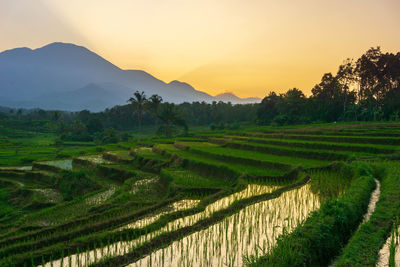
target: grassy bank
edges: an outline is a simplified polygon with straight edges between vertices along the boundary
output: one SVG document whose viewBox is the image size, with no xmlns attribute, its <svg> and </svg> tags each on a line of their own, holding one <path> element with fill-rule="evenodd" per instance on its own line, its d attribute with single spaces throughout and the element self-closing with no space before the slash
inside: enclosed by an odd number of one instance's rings
<svg viewBox="0 0 400 267">
<path fill-rule="evenodd" d="M 249 266 L 326 266 L 330 261 L 334 257 L 339 253 L 341 248 L 345 245 L 360 222 L 367 208 L 371 192 L 375 187 L 375 183 L 373 179 L 373 173 L 367 170 L 368 166 L 361 166 L 350 187 L 344 195 L 335 200 L 328 201 L 321 206 L 320 210 L 315 212 L 303 223 L 291 233 L 284 234 L 278 239 L 277 244 L 268 254 L 257 259 L 249 258 L 247 262 Z"/>
<path fill-rule="evenodd" d="M 389 236 L 393 227 L 399 216 L 400 204 L 400 163 L 392 161 L 374 164 L 382 170 L 386 170 L 387 174 L 382 180 L 381 185 L 381 192 L 380 199 L 376 206 L 376 208 L 369 221 L 363 224 L 353 236 L 347 245 L 343 250 L 340 256 L 334 266 L 376 266 L 379 251 Z"/>
</svg>

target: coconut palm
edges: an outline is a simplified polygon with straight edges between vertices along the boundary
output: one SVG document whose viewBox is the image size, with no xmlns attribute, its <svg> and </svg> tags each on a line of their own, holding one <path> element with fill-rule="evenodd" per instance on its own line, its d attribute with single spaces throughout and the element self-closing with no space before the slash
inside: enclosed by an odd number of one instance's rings
<svg viewBox="0 0 400 267">
<path fill-rule="evenodd" d="M 184 129 L 186 135 L 188 128 L 188 127 L 184 119 L 182 118 L 175 105 L 171 103 L 165 103 L 162 107 L 161 111 L 158 117 L 164 124 L 166 137 L 168 138 L 171 137 L 171 126 L 175 125 L 178 126 L 182 126 Z"/>
<path fill-rule="evenodd" d="M 158 120 L 158 115 L 160 104 L 161 104 L 163 100 L 162 97 L 156 94 L 153 94 L 148 100 L 146 104 L 147 107 L 146 107 L 149 111 L 154 117 L 155 119 L 155 124 L 157 128 Z"/>
<path fill-rule="evenodd" d="M 138 135 L 138 139 L 140 142 L 141 136 L 141 126 L 143 113 L 144 107 L 147 101 L 145 94 L 142 90 L 142 92 L 136 91 L 133 95 L 133 97 L 129 98 L 128 102 L 134 107 L 134 111 L 133 114 L 137 114 L 138 118 L 138 129 L 139 127 Z"/>
</svg>

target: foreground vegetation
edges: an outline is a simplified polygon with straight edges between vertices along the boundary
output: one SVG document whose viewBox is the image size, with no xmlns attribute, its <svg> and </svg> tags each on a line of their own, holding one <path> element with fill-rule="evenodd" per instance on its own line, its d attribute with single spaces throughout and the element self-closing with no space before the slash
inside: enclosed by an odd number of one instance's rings
<svg viewBox="0 0 400 267">
<path fill-rule="evenodd" d="M 361 124 L 327 124 L 314 126 L 278 127 L 253 127 L 217 131 L 213 130 L 193 129 L 183 136 L 164 138 L 142 135 L 141 140 L 131 137 L 111 143 L 71 141 L 59 143 L 56 134 L 35 128 L 18 135 L 18 127 L 6 126 L 10 135 L 1 142 L 0 169 L 0 266 L 56 266 L 115 266 L 129 264 L 136 266 L 163 265 L 186 266 L 190 265 L 237 266 L 247 264 L 253 266 L 324 266 L 331 264 L 338 266 L 372 266 L 382 259 L 380 251 L 399 224 L 399 149 L 400 125 L 396 123 L 365 123 Z M 363 216 L 370 210 L 371 196 L 377 185 L 376 178 L 380 183 L 380 197 L 367 222 Z M 397 247 L 394 242 L 387 258 L 392 264 Z"/>
</svg>

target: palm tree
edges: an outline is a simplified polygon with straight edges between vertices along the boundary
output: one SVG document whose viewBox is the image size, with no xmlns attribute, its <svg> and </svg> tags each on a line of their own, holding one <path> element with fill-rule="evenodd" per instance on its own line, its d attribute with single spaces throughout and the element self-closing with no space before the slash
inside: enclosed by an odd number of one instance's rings
<svg viewBox="0 0 400 267">
<path fill-rule="evenodd" d="M 184 128 L 185 134 L 187 133 L 188 129 L 188 127 L 185 121 L 181 116 L 177 110 L 174 104 L 170 103 L 165 103 L 163 106 L 161 111 L 158 117 L 164 124 L 165 126 L 165 133 L 167 138 L 171 137 L 171 126 L 174 125 L 181 126 Z"/>
<path fill-rule="evenodd" d="M 157 129 L 158 119 L 158 115 L 160 104 L 161 104 L 163 100 L 162 97 L 156 94 L 154 94 L 148 99 L 147 104 L 147 108 L 153 115 L 155 119 L 155 125 Z"/>
<path fill-rule="evenodd" d="M 134 107 L 134 111 L 133 114 L 137 114 L 138 118 L 138 125 L 139 131 L 138 138 L 139 142 L 141 138 L 141 124 L 142 120 L 143 112 L 144 107 L 147 101 L 146 97 L 143 91 L 142 92 L 136 91 L 133 95 L 133 97 L 129 98 L 128 102 Z"/>
</svg>

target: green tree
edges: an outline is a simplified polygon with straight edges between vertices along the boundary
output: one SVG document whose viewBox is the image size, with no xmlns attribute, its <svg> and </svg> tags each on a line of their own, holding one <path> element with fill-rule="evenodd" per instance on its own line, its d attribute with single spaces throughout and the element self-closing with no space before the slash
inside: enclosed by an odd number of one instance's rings
<svg viewBox="0 0 400 267">
<path fill-rule="evenodd" d="M 155 125 L 157 128 L 158 122 L 158 115 L 160 104 L 161 104 L 163 100 L 162 97 L 156 94 L 153 94 L 148 100 L 146 104 L 147 108 L 153 116 L 155 120 Z"/>
<path fill-rule="evenodd" d="M 342 65 L 340 65 L 336 76 L 344 91 L 343 107 L 343 111 L 345 115 L 346 114 L 346 110 L 348 99 L 349 91 L 351 86 L 354 85 L 357 80 L 357 78 L 355 74 L 355 64 L 353 60 L 348 58 Z"/>
<path fill-rule="evenodd" d="M 286 116 L 289 124 L 302 123 L 305 119 L 306 115 L 305 113 L 306 109 L 307 99 L 301 90 L 296 88 L 292 88 L 294 89 L 289 89 L 285 94 L 281 94 L 280 101 L 278 108 L 279 113 Z"/>
<path fill-rule="evenodd" d="M 93 134 L 98 132 L 102 132 L 104 129 L 104 127 L 102 121 L 98 118 L 93 118 L 93 117 L 89 119 L 87 124 L 86 125 L 87 129 L 90 134 Z"/>
<path fill-rule="evenodd" d="M 138 139 L 140 142 L 141 137 L 141 133 L 142 119 L 143 115 L 144 107 L 147 101 L 145 94 L 142 90 L 142 92 L 136 91 L 133 95 L 133 97 L 129 98 L 128 102 L 133 106 L 134 110 L 134 114 L 137 114 L 138 120 Z"/>
<path fill-rule="evenodd" d="M 273 118 L 279 114 L 278 107 L 281 100 L 281 96 L 279 96 L 274 92 L 270 92 L 268 96 L 265 97 L 259 105 L 259 107 L 257 111 L 257 117 L 259 122 L 263 124 L 269 124 L 273 119 Z"/>
<path fill-rule="evenodd" d="M 162 107 L 158 117 L 164 124 L 164 126 L 165 134 L 167 138 L 171 137 L 172 134 L 171 127 L 175 125 L 183 127 L 184 129 L 185 134 L 187 134 L 188 128 L 188 127 L 185 120 L 184 120 L 174 104 L 170 103 L 165 103 Z"/>
<path fill-rule="evenodd" d="M 322 78 L 321 82 L 312 89 L 312 96 L 311 98 L 314 105 L 314 119 L 319 119 L 325 121 L 336 121 L 344 116 L 343 112 L 344 108 L 344 99 L 346 99 L 346 105 L 351 105 L 355 103 L 356 94 L 345 89 L 344 90 L 338 78 L 334 76 L 330 73 L 326 73 Z"/>
</svg>

